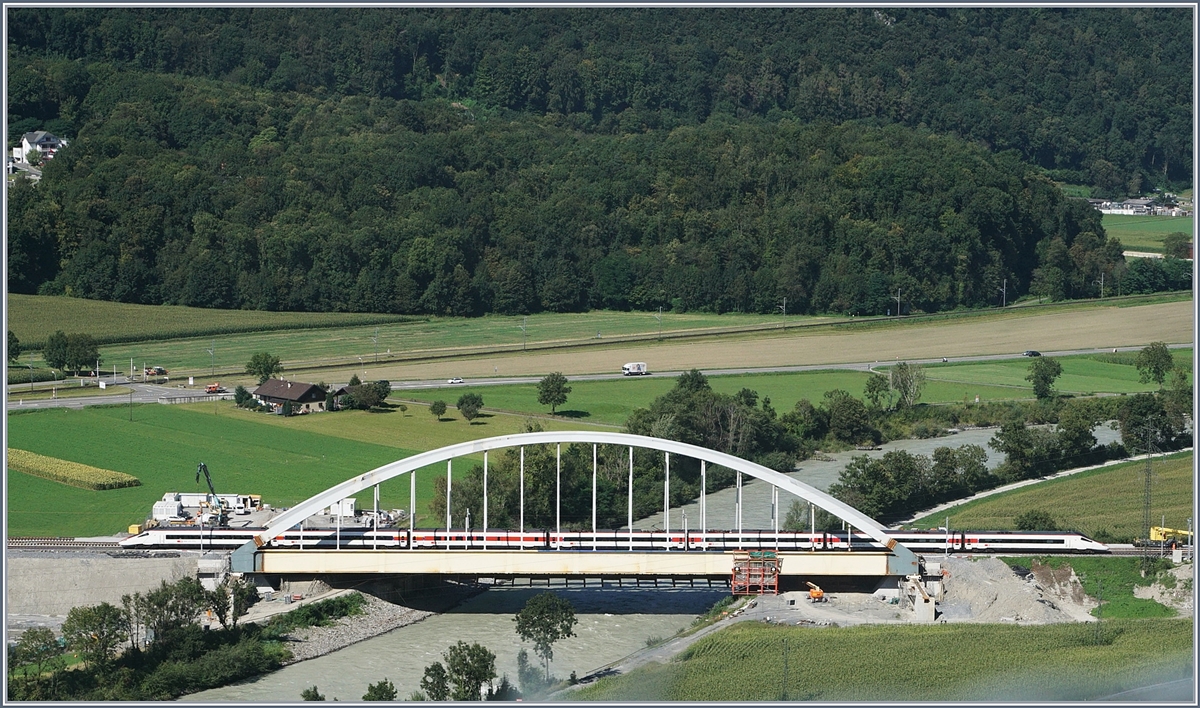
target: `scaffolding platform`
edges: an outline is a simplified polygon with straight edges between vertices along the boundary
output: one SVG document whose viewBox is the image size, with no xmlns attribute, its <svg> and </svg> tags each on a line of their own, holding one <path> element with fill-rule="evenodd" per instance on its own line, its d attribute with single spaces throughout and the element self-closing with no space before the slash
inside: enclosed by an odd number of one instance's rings
<svg viewBox="0 0 1200 708">
<path fill-rule="evenodd" d="M 731 590 L 733 595 L 749 595 L 778 594 L 781 560 L 776 551 L 743 551 L 735 554 L 732 573 Z"/>
</svg>

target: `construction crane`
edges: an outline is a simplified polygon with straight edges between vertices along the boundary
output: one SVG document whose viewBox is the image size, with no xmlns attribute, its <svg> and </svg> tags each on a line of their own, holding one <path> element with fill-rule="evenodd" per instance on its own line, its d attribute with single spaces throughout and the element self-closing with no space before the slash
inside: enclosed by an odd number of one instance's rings
<svg viewBox="0 0 1200 708">
<path fill-rule="evenodd" d="M 1182 541 L 1190 544 L 1192 539 L 1193 534 L 1191 531 L 1155 526 L 1151 526 L 1150 531 L 1149 540 L 1153 542 L 1169 542 Z"/>
<path fill-rule="evenodd" d="M 824 602 L 828 602 L 823 589 L 811 582 L 806 581 L 806 585 L 810 588 L 809 593 L 809 601 L 813 603 Z"/>
<path fill-rule="evenodd" d="M 217 511 L 217 526 L 226 526 L 228 522 L 228 512 L 223 501 L 218 497 L 213 484 L 207 467 L 204 462 L 200 462 L 196 474 L 196 483 L 199 483 L 200 475 L 203 474 L 208 486 L 214 504 Z"/>
</svg>

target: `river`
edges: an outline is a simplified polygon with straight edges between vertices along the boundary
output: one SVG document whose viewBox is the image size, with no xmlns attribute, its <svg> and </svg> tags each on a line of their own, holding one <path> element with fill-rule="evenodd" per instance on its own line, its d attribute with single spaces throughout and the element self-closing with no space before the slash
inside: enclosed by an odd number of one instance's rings
<svg viewBox="0 0 1200 708">
<path fill-rule="evenodd" d="M 496 673 L 517 685 L 517 653 L 523 646 L 529 650 L 531 664 L 541 665 L 530 644 L 523 644 L 515 632 L 514 616 L 531 596 L 546 590 L 542 587 L 496 587 L 468 600 L 453 610 L 317 658 L 295 664 L 254 680 L 185 696 L 182 701 L 297 702 L 303 689 L 316 685 L 327 700 L 359 701 L 369 685 L 387 677 L 396 687 L 401 700 L 417 690 L 426 666 L 442 660 L 442 653 L 458 640 L 481 643 L 496 654 Z M 574 671 L 580 677 L 645 647 L 648 637 L 668 637 L 692 624 L 696 617 L 729 593 L 725 588 L 584 588 L 551 587 L 555 593 L 573 603 L 578 621 L 574 636 L 555 643 L 551 673 L 565 679 Z"/>
</svg>

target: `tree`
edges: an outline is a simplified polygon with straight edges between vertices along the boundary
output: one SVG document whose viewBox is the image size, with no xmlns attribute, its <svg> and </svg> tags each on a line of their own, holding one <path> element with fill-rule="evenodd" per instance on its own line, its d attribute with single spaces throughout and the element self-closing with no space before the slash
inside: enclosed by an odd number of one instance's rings
<svg viewBox="0 0 1200 708">
<path fill-rule="evenodd" d="M 362 383 L 357 374 L 352 374 L 352 375 L 347 385 L 348 387 L 352 387 L 360 385 Z"/>
<path fill-rule="evenodd" d="M 524 640 L 534 643 L 535 653 L 543 660 L 547 682 L 549 678 L 549 664 L 553 656 L 552 644 L 564 638 L 574 636 L 572 629 L 577 622 L 573 606 L 567 600 L 560 598 L 553 592 L 546 591 L 530 599 L 515 617 L 517 634 Z"/>
<path fill-rule="evenodd" d="M 483 400 L 480 394 L 472 393 L 466 393 L 459 397 L 456 405 L 463 417 L 470 422 L 476 418 L 483 405 Z"/>
<path fill-rule="evenodd" d="M 318 691 L 318 687 L 315 685 L 310 688 L 304 689 L 301 693 L 301 697 L 303 701 L 324 701 L 326 700 L 325 696 Z"/>
<path fill-rule="evenodd" d="M 234 401 L 236 406 L 242 407 L 249 401 L 253 400 L 253 396 L 244 386 L 239 384 L 235 387 L 234 394 Z"/>
<path fill-rule="evenodd" d="M 61 628 L 68 649 L 77 653 L 92 667 L 105 667 L 116 650 L 127 637 L 124 627 L 124 621 L 120 609 L 105 601 L 96 606 L 83 606 L 71 608 Z"/>
<path fill-rule="evenodd" d="M 57 369 L 63 369 L 66 365 L 68 357 L 67 352 L 67 337 L 62 330 L 59 330 L 48 336 L 45 344 L 43 348 L 43 357 L 49 367 Z"/>
<path fill-rule="evenodd" d="M 1049 513 L 1043 510 L 1029 510 L 1017 515 L 1014 519 L 1014 524 L 1017 529 L 1023 531 L 1054 531 L 1058 530 L 1058 526 L 1054 521 Z"/>
<path fill-rule="evenodd" d="M 22 350 L 19 339 L 11 330 L 9 330 L 7 340 L 7 361 L 11 363 L 17 362 L 22 352 Z"/>
<path fill-rule="evenodd" d="M 438 421 L 445 414 L 447 406 L 445 402 L 441 400 L 435 400 L 430 405 L 429 411 Z"/>
<path fill-rule="evenodd" d="M 453 685 L 449 699 L 456 701 L 482 701 L 482 687 L 497 677 L 495 670 L 495 655 L 477 642 L 469 645 L 460 640 L 450 647 L 444 655 L 449 682 Z"/>
<path fill-rule="evenodd" d="M 25 630 L 16 646 L 13 655 L 13 665 L 17 667 L 27 667 L 24 677 L 25 689 L 24 700 L 48 700 L 52 697 L 43 693 L 43 675 L 48 672 L 54 672 L 64 667 L 63 649 L 59 644 L 52 630 L 42 627 Z"/>
<path fill-rule="evenodd" d="M 871 403 L 873 409 L 879 410 L 883 407 L 881 402 L 886 399 L 887 403 L 887 408 L 891 406 L 892 393 L 888 377 L 877 373 L 872 373 L 869 377 L 864 389 L 864 395 Z"/>
<path fill-rule="evenodd" d="M 1140 374 L 1139 379 L 1141 383 L 1155 382 L 1161 388 L 1167 376 L 1174 367 L 1174 362 L 1169 350 L 1164 342 L 1153 342 L 1138 352 L 1135 364 Z"/>
<path fill-rule="evenodd" d="M 75 333 L 67 335 L 66 362 L 66 367 L 73 370 L 78 371 L 91 368 L 97 365 L 101 358 L 99 354 L 98 347 L 91 335 Z"/>
<path fill-rule="evenodd" d="M 448 700 L 450 695 L 449 678 L 444 667 L 441 662 L 437 662 L 426 667 L 420 683 L 421 689 L 430 701 L 443 701 Z"/>
<path fill-rule="evenodd" d="M 1184 259 L 1189 257 L 1189 246 L 1192 239 L 1187 233 L 1181 232 L 1174 232 L 1165 236 L 1163 240 L 1163 251 L 1165 255 L 1171 256 L 1177 258 Z"/>
<path fill-rule="evenodd" d="M 267 352 L 259 352 L 252 355 L 251 359 L 246 365 L 245 372 L 249 374 L 257 376 L 259 385 L 263 384 L 274 375 L 284 371 L 284 369 L 279 358 Z"/>
<path fill-rule="evenodd" d="M 1054 382 L 1062 373 L 1061 364 L 1055 359 L 1051 357 L 1038 357 L 1031 362 L 1026 380 L 1032 383 L 1035 395 L 1040 400 L 1048 399 L 1055 396 Z"/>
<path fill-rule="evenodd" d="M 566 403 L 568 395 L 572 389 L 567 383 L 567 378 L 560 372 L 551 372 L 538 383 L 538 404 L 551 406 L 553 416 L 557 407 Z"/>
<path fill-rule="evenodd" d="M 919 365 L 906 362 L 901 362 L 891 368 L 889 379 L 890 388 L 897 392 L 898 397 L 897 406 L 901 408 L 908 408 L 914 405 L 920 397 L 925 381 L 925 375 L 923 370 Z"/>
<path fill-rule="evenodd" d="M 828 427 L 830 435 L 841 441 L 853 444 L 860 443 L 876 434 L 870 424 L 870 417 L 864 404 L 842 389 L 834 389 L 824 394 L 824 406 L 828 412 Z"/>
<path fill-rule="evenodd" d="M 397 691 L 391 681 L 385 678 L 376 683 L 369 685 L 366 692 L 361 699 L 364 701 L 396 701 Z"/>
</svg>

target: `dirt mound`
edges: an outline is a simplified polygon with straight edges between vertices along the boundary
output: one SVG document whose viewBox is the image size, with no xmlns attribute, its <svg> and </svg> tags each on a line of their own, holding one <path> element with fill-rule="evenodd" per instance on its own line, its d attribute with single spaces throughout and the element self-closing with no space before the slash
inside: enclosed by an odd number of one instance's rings
<svg viewBox="0 0 1200 708">
<path fill-rule="evenodd" d="M 942 620 L 949 622 L 978 622 L 1030 624 L 1042 624 L 1091 620 L 1090 610 L 1095 605 L 1084 593 L 1078 579 L 1069 567 L 1054 570 L 1036 563 L 1034 568 L 1020 574 L 1000 560 L 993 558 L 968 559 L 951 558 L 943 561 L 943 568 L 949 573 L 944 579 L 944 595 L 939 606 Z"/>
<path fill-rule="evenodd" d="M 1189 563 L 1184 565 L 1177 566 L 1168 571 L 1171 580 L 1161 579 L 1149 587 L 1135 586 L 1134 591 L 1134 597 L 1152 599 L 1168 607 L 1174 608 L 1182 617 L 1192 617 L 1194 613 L 1194 599 L 1193 588 L 1194 568 L 1193 564 Z"/>
</svg>

